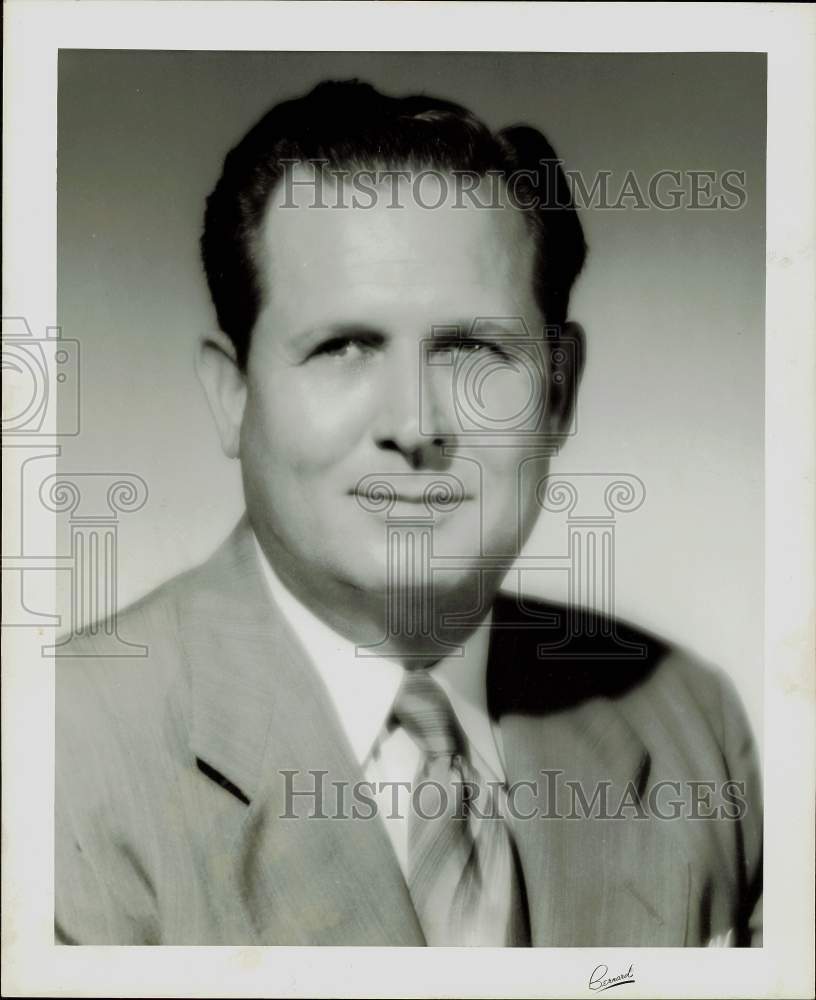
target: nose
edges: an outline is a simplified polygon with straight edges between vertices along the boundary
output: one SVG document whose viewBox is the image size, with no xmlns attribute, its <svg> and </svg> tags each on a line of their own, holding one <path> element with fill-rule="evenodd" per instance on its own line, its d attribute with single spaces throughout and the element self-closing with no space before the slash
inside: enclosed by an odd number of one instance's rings
<svg viewBox="0 0 816 1000">
<path fill-rule="evenodd" d="M 383 380 L 379 419 L 376 431 L 376 444 L 382 451 L 399 453 L 412 469 L 430 469 L 441 471 L 450 466 L 451 456 L 445 453 L 453 443 L 451 436 L 443 433 L 439 401 L 432 396 L 434 387 L 422 377 L 419 350 L 393 351 Z"/>
</svg>

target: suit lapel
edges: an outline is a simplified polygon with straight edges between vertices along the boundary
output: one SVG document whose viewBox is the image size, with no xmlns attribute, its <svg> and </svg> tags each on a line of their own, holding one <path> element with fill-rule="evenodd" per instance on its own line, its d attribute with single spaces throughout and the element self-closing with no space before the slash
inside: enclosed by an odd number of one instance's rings
<svg viewBox="0 0 816 1000">
<path fill-rule="evenodd" d="M 532 942 L 536 946 L 680 945 L 685 944 L 690 868 L 669 821 L 633 818 L 636 808 L 622 809 L 623 819 L 581 818 L 581 803 L 574 788 L 579 786 L 589 804 L 600 782 L 608 782 L 609 815 L 619 810 L 622 795 L 629 788 L 635 802 L 647 779 L 651 761 L 645 747 L 611 698 L 591 694 L 593 670 L 595 690 L 603 670 L 621 671 L 618 665 L 538 659 L 534 633 L 518 628 L 494 634 L 488 667 L 488 693 L 492 711 L 499 718 L 508 782 L 536 781 L 535 795 L 523 788 L 516 798 L 518 814 L 535 812 L 535 818 L 511 817 L 527 893 Z"/>
<path fill-rule="evenodd" d="M 349 811 L 352 785 L 364 779 L 314 666 L 269 597 L 246 518 L 204 570 L 205 576 L 181 607 L 181 638 L 191 666 L 193 707 L 191 745 L 205 772 L 227 781 L 237 799 L 249 801 L 236 828 L 225 834 L 224 861 L 243 933 L 249 930 L 256 944 L 322 944 L 351 945 L 424 944 L 424 940 L 396 857 L 380 820 L 362 818 L 336 818 L 336 781 L 345 784 Z"/>
<path fill-rule="evenodd" d="M 538 811 L 534 819 L 513 818 L 512 823 L 527 891 L 533 945 L 541 946 L 638 945 L 680 945 L 684 943 L 689 869 L 665 821 L 632 818 L 634 809 L 623 810 L 624 819 L 581 818 L 582 805 L 566 781 L 578 784 L 589 803 L 600 782 L 608 782 L 609 814 L 614 814 L 629 783 L 638 788 L 649 760 L 640 757 L 636 746 L 607 705 L 592 705 L 560 717 L 507 716 L 501 723 L 509 782 L 538 779 L 540 791 L 533 803 L 519 795 L 519 812 Z M 598 731 L 605 720 L 610 726 L 602 735 Z"/>
</svg>

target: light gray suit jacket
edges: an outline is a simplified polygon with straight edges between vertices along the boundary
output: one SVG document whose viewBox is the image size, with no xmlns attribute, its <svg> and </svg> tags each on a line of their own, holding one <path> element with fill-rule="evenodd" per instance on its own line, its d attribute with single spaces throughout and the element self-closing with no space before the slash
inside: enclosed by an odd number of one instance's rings
<svg viewBox="0 0 816 1000">
<path fill-rule="evenodd" d="M 380 819 L 285 819 L 283 770 L 299 770 L 298 788 L 307 784 L 306 770 L 326 770 L 325 783 L 364 779 L 313 665 L 268 596 L 249 527 L 245 520 L 206 564 L 168 583 L 119 617 L 120 635 L 150 647 L 146 659 L 104 658 L 89 635 L 84 657 L 57 661 L 56 746 L 56 938 L 72 944 L 423 945 L 424 940 L 396 857 Z M 761 886 L 761 805 L 752 742 L 738 701 L 724 678 L 649 636 L 617 626 L 617 640 L 590 614 L 583 636 L 562 635 L 563 608 L 505 597 L 496 602 L 488 666 L 488 701 L 500 724 L 508 782 L 537 781 L 545 769 L 581 783 L 589 799 L 598 781 L 609 781 L 618 795 L 632 787 L 643 802 L 659 781 L 744 781 L 748 808 L 742 819 L 597 819 L 541 818 L 570 811 L 570 802 L 539 799 L 536 819 L 511 819 L 526 891 L 534 946 L 700 946 L 729 931 L 735 944 L 758 943 Z M 642 650 L 620 655 L 621 639 Z M 534 811 L 529 794 L 522 809 Z"/>
</svg>

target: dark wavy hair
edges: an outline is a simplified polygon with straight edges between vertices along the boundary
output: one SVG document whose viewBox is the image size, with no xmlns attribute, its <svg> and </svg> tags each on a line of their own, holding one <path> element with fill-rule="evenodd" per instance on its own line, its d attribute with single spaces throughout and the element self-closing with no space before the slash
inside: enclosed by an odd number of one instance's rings
<svg viewBox="0 0 816 1000">
<path fill-rule="evenodd" d="M 585 259 L 586 245 L 564 173 L 552 147 L 539 131 L 521 124 L 495 133 L 463 106 L 427 95 L 392 98 L 357 80 L 321 83 L 304 96 L 277 104 L 263 117 L 226 156 L 220 178 L 207 200 L 201 246 L 203 264 L 220 328 L 233 341 L 239 366 L 245 368 L 252 331 L 262 303 L 255 256 L 255 241 L 272 191 L 283 175 L 286 161 L 323 161 L 332 168 L 394 169 L 409 168 L 467 172 L 481 176 L 497 172 L 506 177 L 516 174 L 514 188 L 519 204 L 536 206 L 523 208 L 535 240 L 534 294 L 548 326 L 558 326 L 566 320 L 570 291 Z"/>
</svg>

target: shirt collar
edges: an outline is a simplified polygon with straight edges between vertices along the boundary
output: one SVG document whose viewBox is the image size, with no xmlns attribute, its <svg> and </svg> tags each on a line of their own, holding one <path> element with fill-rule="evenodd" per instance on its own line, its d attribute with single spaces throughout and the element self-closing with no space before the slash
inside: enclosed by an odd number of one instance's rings
<svg viewBox="0 0 816 1000">
<path fill-rule="evenodd" d="M 271 596 L 288 621 L 319 673 L 357 760 L 364 764 L 385 724 L 404 675 L 404 668 L 395 658 L 360 655 L 355 644 L 339 634 L 318 617 L 285 587 L 255 538 L 255 542 Z M 444 690 L 467 737 L 491 770 L 498 776 L 504 775 L 487 711 L 486 673 L 491 617 L 491 612 L 461 646 L 461 655 L 448 655 L 431 668 L 432 675 Z"/>
</svg>

